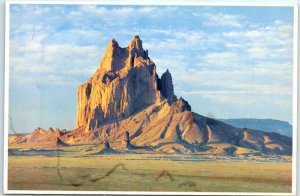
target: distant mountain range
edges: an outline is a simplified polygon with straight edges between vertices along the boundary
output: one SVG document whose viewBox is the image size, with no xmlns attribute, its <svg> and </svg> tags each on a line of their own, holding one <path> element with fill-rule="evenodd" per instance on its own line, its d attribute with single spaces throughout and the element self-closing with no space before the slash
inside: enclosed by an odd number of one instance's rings
<svg viewBox="0 0 300 196">
<path fill-rule="evenodd" d="M 270 119 L 264 119 L 246 118 L 242 118 L 238 119 L 218 119 L 221 121 L 225 123 L 233 126 L 239 128 L 247 128 L 251 129 L 260 130 L 268 132 L 274 132 L 291 137 L 292 137 L 292 125 L 285 121 Z"/>
</svg>

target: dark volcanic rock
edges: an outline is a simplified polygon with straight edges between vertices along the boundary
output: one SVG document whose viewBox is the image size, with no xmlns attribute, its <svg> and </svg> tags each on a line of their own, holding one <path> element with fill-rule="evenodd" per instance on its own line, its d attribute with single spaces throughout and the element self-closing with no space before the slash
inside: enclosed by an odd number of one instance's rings
<svg viewBox="0 0 300 196">
<path fill-rule="evenodd" d="M 110 145 L 108 141 L 105 141 L 104 144 L 104 150 L 112 149 L 110 147 Z"/>
<path fill-rule="evenodd" d="M 122 143 L 122 148 L 128 150 L 133 149 L 133 145 L 130 143 L 130 139 L 129 132 L 127 131 L 124 132 L 124 137 Z"/>
<path fill-rule="evenodd" d="M 172 105 L 177 99 L 177 98 L 174 93 L 174 90 L 172 81 L 172 77 L 168 69 L 167 70 L 166 72 L 162 74 L 160 81 L 159 80 L 160 86 L 159 84 L 161 93 L 165 98 L 167 98 L 169 105 Z"/>
<path fill-rule="evenodd" d="M 104 142 L 104 146 L 102 150 L 97 153 L 94 154 L 119 154 L 119 152 L 111 148 L 109 143 L 110 142 L 106 141 Z"/>
<path fill-rule="evenodd" d="M 55 146 L 60 147 L 65 147 L 70 146 L 64 142 L 58 137 L 57 138 L 55 142 Z"/>
</svg>

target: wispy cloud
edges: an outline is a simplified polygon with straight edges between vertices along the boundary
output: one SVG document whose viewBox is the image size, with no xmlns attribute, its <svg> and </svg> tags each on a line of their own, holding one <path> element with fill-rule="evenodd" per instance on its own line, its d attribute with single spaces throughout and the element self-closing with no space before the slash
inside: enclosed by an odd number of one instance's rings
<svg viewBox="0 0 300 196">
<path fill-rule="evenodd" d="M 236 15 L 220 13 L 214 13 L 216 14 L 208 13 L 193 13 L 193 16 L 199 17 L 203 19 L 202 25 L 209 26 L 222 27 L 226 26 L 227 27 L 241 27 L 245 25 L 246 24 L 245 17 L 244 17 L 240 15 Z"/>
<path fill-rule="evenodd" d="M 81 46 L 66 44 L 50 44 L 52 45 L 42 44 L 40 39 L 33 40 L 24 40 L 21 45 L 20 42 L 11 41 L 11 49 L 12 57 L 10 58 L 11 72 L 11 82 L 21 85 L 34 82 L 37 83 L 60 84 L 66 84 L 82 82 L 84 78 L 86 79 L 96 70 L 100 60 L 99 53 L 104 52 L 97 46 Z"/>
</svg>

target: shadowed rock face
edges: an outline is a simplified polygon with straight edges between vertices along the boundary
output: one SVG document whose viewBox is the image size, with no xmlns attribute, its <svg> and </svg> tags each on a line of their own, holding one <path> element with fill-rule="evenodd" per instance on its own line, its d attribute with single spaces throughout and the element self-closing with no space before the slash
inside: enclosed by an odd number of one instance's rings
<svg viewBox="0 0 300 196">
<path fill-rule="evenodd" d="M 160 90 L 162 95 L 166 98 L 170 106 L 171 105 L 177 100 L 177 98 L 174 93 L 172 79 L 172 77 L 168 69 L 162 76 L 160 80 L 159 81 L 159 90 Z"/>
<path fill-rule="evenodd" d="M 60 147 L 65 147 L 70 146 L 64 142 L 58 137 L 57 137 L 55 142 L 55 146 Z"/>
<path fill-rule="evenodd" d="M 126 150 L 132 149 L 133 147 L 131 143 L 130 144 L 130 139 L 129 132 L 127 131 L 124 132 L 124 137 L 122 141 L 122 148 Z"/>
<path fill-rule="evenodd" d="M 111 148 L 109 143 L 110 142 L 106 141 L 104 143 L 103 149 L 96 153 L 94 153 L 95 155 L 100 154 L 119 154 L 119 152 Z"/>
<path fill-rule="evenodd" d="M 110 149 L 110 145 L 108 141 L 104 142 L 104 148 L 102 149 L 107 149 L 105 150 Z"/>
</svg>

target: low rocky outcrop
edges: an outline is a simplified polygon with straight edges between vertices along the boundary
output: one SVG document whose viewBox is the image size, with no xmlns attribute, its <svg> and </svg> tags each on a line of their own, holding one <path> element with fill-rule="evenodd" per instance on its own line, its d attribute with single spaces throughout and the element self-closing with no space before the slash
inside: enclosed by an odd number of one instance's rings
<svg viewBox="0 0 300 196">
<path fill-rule="evenodd" d="M 68 144 L 64 142 L 58 137 L 57 137 L 54 144 L 56 147 L 65 147 L 70 146 Z"/>
<path fill-rule="evenodd" d="M 119 154 L 119 152 L 111 148 L 109 142 L 107 141 L 105 141 L 103 145 L 103 149 L 96 153 L 94 154 Z"/>
</svg>

